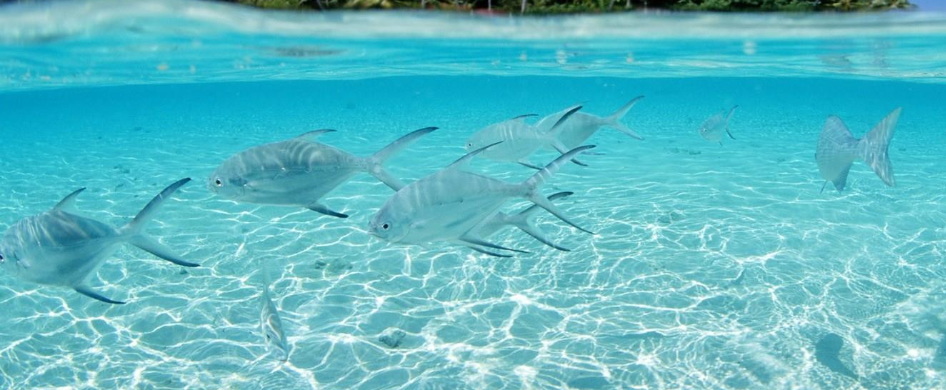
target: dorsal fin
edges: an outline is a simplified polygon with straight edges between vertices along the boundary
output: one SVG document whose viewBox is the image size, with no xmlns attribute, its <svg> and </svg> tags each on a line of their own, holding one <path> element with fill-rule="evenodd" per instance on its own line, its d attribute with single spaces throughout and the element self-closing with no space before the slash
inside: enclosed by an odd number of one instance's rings
<svg viewBox="0 0 946 390">
<path fill-rule="evenodd" d="M 298 140 L 307 141 L 315 141 L 319 137 L 327 133 L 336 132 L 336 130 L 332 129 L 318 129 L 320 130 L 315 130 L 304 133 L 294 138 L 294 139 Z"/>
<path fill-rule="evenodd" d="M 64 198 L 58 203 L 54 206 L 53 210 L 66 211 L 74 209 L 74 202 L 78 195 L 86 189 L 85 187 L 76 190 Z"/>
<path fill-rule="evenodd" d="M 584 107 L 579 105 L 570 109 L 564 114 L 560 117 L 558 121 L 549 129 L 547 134 L 554 138 L 558 136 L 563 128 L 562 124 L 566 122 L 570 116 Z"/>
<path fill-rule="evenodd" d="M 539 115 L 535 114 L 523 114 L 510 119 L 511 120 L 523 120 L 526 118 L 532 117 L 536 117 Z"/>
<path fill-rule="evenodd" d="M 502 141 L 499 141 L 481 148 L 473 151 L 465 155 L 448 166 L 444 169 L 462 169 L 468 167 L 469 163 L 475 156 L 496 145 L 502 143 Z"/>
<path fill-rule="evenodd" d="M 725 119 L 728 127 L 728 124 L 735 111 L 739 106 L 738 105 L 734 105 L 728 112 Z"/>
</svg>

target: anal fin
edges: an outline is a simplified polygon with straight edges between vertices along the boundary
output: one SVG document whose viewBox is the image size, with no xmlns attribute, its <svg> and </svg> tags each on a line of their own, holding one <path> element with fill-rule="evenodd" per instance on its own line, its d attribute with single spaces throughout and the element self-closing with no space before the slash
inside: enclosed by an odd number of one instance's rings
<svg viewBox="0 0 946 390">
<path fill-rule="evenodd" d="M 851 168 L 851 165 L 848 165 L 846 169 L 845 169 L 832 181 L 838 191 L 840 192 L 844 189 L 849 172 Z"/>
</svg>

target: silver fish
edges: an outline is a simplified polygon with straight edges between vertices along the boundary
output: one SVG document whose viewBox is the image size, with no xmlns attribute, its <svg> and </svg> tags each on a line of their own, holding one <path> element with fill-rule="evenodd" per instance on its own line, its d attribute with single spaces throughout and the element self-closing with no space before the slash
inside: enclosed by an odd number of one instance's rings
<svg viewBox="0 0 946 390">
<path fill-rule="evenodd" d="M 104 297 L 87 286 L 87 280 L 121 243 L 129 243 L 160 258 L 185 267 L 197 267 L 198 265 L 184 260 L 162 244 L 143 234 L 142 230 L 165 200 L 191 179 L 185 178 L 169 186 L 153 199 L 131 222 L 118 230 L 98 221 L 73 214 L 72 207 L 76 198 L 85 188 L 76 190 L 61 201 L 50 211 L 23 219 L 7 229 L 0 244 L 0 265 L 8 272 L 23 280 L 45 285 L 68 287 L 86 296 L 112 304 L 126 303 Z"/>
<path fill-rule="evenodd" d="M 639 96 L 631 100 L 615 112 L 607 117 L 601 117 L 583 112 L 577 112 L 563 125 L 558 138 L 564 148 L 571 149 L 582 145 L 595 133 L 603 127 L 612 128 L 639 140 L 644 140 L 641 135 L 627 127 L 622 121 L 634 105 L 645 97 Z M 539 131 L 548 132 L 556 121 L 572 108 L 549 115 L 537 122 L 535 126 Z"/>
<path fill-rule="evenodd" d="M 547 199 L 539 194 L 538 190 L 564 163 L 593 146 L 584 146 L 565 153 L 523 183 L 509 183 L 469 172 L 464 170 L 472 159 L 494 145 L 471 152 L 442 170 L 414 182 L 395 193 L 371 219 L 369 231 L 372 235 L 393 243 L 416 244 L 440 241 L 453 242 L 493 256 L 508 257 L 483 248 L 523 252 L 487 242 L 474 235 L 481 222 L 493 216 L 506 201 L 514 197 L 527 199 L 551 213 L 563 221 L 583 231 L 590 233 L 569 220 Z"/>
<path fill-rule="evenodd" d="M 526 118 L 535 116 L 535 114 L 522 115 L 515 118 L 487 126 L 473 134 L 466 142 L 466 150 L 470 152 L 477 150 L 484 149 L 481 153 L 483 157 L 493 160 L 513 162 L 535 169 L 541 169 L 541 167 L 534 165 L 528 161 L 528 157 L 544 146 L 548 146 L 564 154 L 569 150 L 557 138 L 566 123 L 582 106 L 578 106 L 570 109 L 559 117 L 547 131 L 539 131 L 538 128 L 525 122 Z M 575 164 L 584 165 L 576 159 Z M 485 146 L 493 146 L 484 150 Z"/>
<path fill-rule="evenodd" d="M 562 251 L 570 251 L 570 249 L 557 245 L 546 238 L 532 223 L 532 218 L 541 207 L 533 205 L 518 213 L 512 214 L 507 214 L 503 212 L 497 212 L 494 216 L 487 220 L 476 230 L 476 236 L 485 239 L 508 226 L 514 226 L 539 241 L 549 246 Z M 573 192 L 560 192 L 552 195 L 547 198 L 550 202 L 558 199 L 565 198 L 573 194 Z"/>
<path fill-rule="evenodd" d="M 897 108 L 889 114 L 861 139 L 854 138 L 851 132 L 839 117 L 833 115 L 828 118 L 818 141 L 815 157 L 820 172 L 825 181 L 821 191 L 823 191 L 828 182 L 832 182 L 838 191 L 842 191 L 845 185 L 849 171 L 854 161 L 859 159 L 864 161 L 886 185 L 891 186 L 895 184 L 891 163 L 888 154 L 888 147 L 903 108 Z"/>
<path fill-rule="evenodd" d="M 407 134 L 370 157 L 359 157 L 325 144 L 314 141 L 321 135 L 336 131 L 328 129 L 312 131 L 289 140 L 255 147 L 236 154 L 222 163 L 210 177 L 209 188 L 222 197 L 236 201 L 252 203 L 299 206 L 327 215 L 344 218 L 349 216 L 333 210 L 319 202 L 322 197 L 358 173 L 364 172 L 372 175 L 396 191 L 404 186 L 400 181 L 389 174 L 381 165 L 386 161 L 424 135 L 434 131 L 437 127 L 427 127 Z"/>
<path fill-rule="evenodd" d="M 701 125 L 699 129 L 699 134 L 708 141 L 718 143 L 722 145 L 721 141 L 723 133 L 726 133 L 731 139 L 735 139 L 730 131 L 729 126 L 730 121 L 738 105 L 732 107 L 726 115 L 726 111 L 722 111 L 705 120 Z"/>
<path fill-rule="evenodd" d="M 270 285 L 271 283 L 268 271 L 263 263 L 262 268 L 264 284 L 263 291 L 260 296 L 261 310 L 260 318 L 261 324 L 261 330 L 267 345 L 276 355 L 280 361 L 284 362 L 288 360 L 290 351 L 285 334 L 282 322 L 277 309 L 270 296 Z"/>
</svg>

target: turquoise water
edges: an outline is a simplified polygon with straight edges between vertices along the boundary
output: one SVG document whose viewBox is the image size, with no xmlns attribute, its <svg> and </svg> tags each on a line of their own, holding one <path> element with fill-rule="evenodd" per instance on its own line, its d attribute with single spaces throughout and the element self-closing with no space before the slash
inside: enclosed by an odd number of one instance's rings
<svg viewBox="0 0 946 390">
<path fill-rule="evenodd" d="M 0 183 L 0 228 L 47 210 L 76 188 L 88 187 L 75 204 L 82 214 L 121 227 L 166 185 L 184 177 L 195 178 L 160 210 L 147 232 L 201 268 L 183 269 L 126 244 L 109 258 L 88 283 L 103 295 L 130 302 L 122 306 L 98 302 L 65 288 L 36 285 L 4 273 L 0 277 L 0 388 L 285 389 L 529 389 L 946 389 L 946 314 L 943 144 L 946 140 L 946 17 L 935 13 L 808 17 L 639 14 L 625 16 L 522 19 L 387 13 L 304 15 L 259 12 L 217 4 L 166 2 L 86 2 L 0 7 Z M 640 94 L 645 96 L 622 121 L 646 138 L 642 142 L 605 128 L 589 139 L 598 154 L 581 157 L 589 166 L 566 165 L 542 191 L 575 193 L 555 203 L 595 236 L 582 233 L 541 212 L 536 220 L 542 232 L 573 251 L 556 251 L 511 228 L 490 240 L 532 252 L 499 259 L 449 244 L 393 245 L 367 234 L 369 220 L 394 192 L 370 175 L 359 175 L 326 196 L 322 202 L 352 217 L 340 220 L 299 208 L 239 203 L 221 198 L 206 188 L 213 169 L 234 153 L 319 128 L 338 129 L 319 141 L 365 157 L 410 131 L 427 126 L 440 127 L 389 161 L 388 170 L 407 183 L 432 173 L 464 155 L 464 141 L 477 130 L 523 113 L 551 114 L 580 102 L 584 112 L 605 116 Z M 863 163 L 854 163 L 844 192 L 825 189 L 813 154 L 826 117 L 838 114 L 859 138 L 896 107 L 904 108 L 889 150 L 897 185 L 889 188 Z M 282 319 L 291 353 L 285 364 L 272 354 L 260 329 L 261 265 L 273 279 L 270 293 Z M 739 104 L 723 146 L 701 139 L 697 130 L 706 118 Z M 477 159 L 470 170 L 514 183 L 535 172 L 516 164 Z M 531 161 L 551 161 L 557 154 L 542 150 Z M 510 200 L 504 211 L 520 210 L 528 203 Z"/>
</svg>

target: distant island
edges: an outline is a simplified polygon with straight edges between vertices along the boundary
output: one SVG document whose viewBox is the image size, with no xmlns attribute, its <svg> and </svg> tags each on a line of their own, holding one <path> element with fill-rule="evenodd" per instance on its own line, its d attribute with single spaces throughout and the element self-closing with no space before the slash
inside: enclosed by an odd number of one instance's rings
<svg viewBox="0 0 946 390">
<path fill-rule="evenodd" d="M 509 13 L 544 14 L 585 13 L 601 13 L 646 10 L 703 11 L 730 12 L 783 12 L 846 11 L 876 11 L 911 8 L 910 0 L 474 0 L 470 1 L 462 0 L 223 0 L 262 8 L 285 9 L 337 10 L 366 9 L 423 9 L 461 11 L 504 14 Z"/>
</svg>

